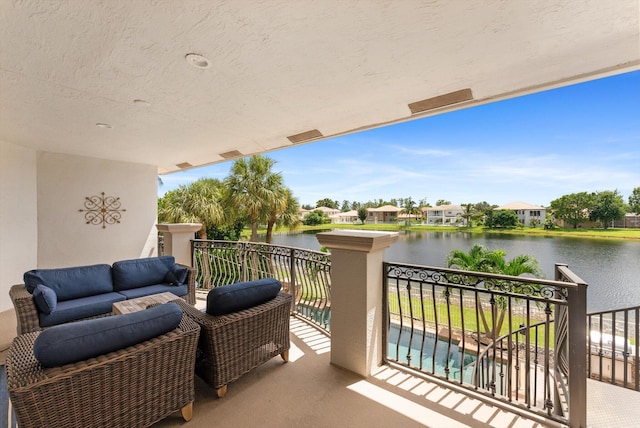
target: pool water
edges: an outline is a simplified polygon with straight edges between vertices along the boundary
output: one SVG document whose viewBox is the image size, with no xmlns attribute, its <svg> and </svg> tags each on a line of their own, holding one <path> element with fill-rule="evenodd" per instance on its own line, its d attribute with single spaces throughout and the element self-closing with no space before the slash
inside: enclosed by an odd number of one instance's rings
<svg viewBox="0 0 640 428">
<path fill-rule="evenodd" d="M 435 334 L 427 332 L 423 334 L 421 331 L 414 330 L 412 339 L 410 329 L 402 329 L 398 326 L 391 325 L 388 337 L 388 357 L 392 359 L 420 370 L 442 376 L 446 376 L 446 368 L 449 368 L 449 378 L 467 383 L 471 383 L 477 355 L 466 352 L 463 354 L 459 346 L 453 343 L 449 344 L 447 340 L 438 338 Z"/>
</svg>

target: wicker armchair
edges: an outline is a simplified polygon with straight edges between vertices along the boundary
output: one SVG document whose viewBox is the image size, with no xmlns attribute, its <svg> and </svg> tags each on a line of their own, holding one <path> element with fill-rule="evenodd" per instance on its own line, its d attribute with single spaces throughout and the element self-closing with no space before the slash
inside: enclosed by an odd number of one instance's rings
<svg viewBox="0 0 640 428">
<path fill-rule="evenodd" d="M 42 330 L 38 315 L 38 310 L 34 301 L 33 295 L 27 291 L 24 284 L 17 284 L 10 287 L 9 294 L 15 310 L 17 322 L 17 333 L 18 335 L 30 332 L 38 331 Z M 188 269 L 187 283 L 188 293 L 182 298 L 193 306 L 196 302 L 195 294 L 196 282 L 196 270 L 192 267 L 184 265 L 179 265 Z M 107 316 L 112 314 L 109 312 L 92 318 Z"/>
<path fill-rule="evenodd" d="M 183 418 L 188 421 L 192 415 L 192 404 L 195 398 L 194 381 L 194 368 L 199 330 L 198 324 L 184 316 L 178 327 L 167 333 L 127 348 L 91 359 L 59 367 L 45 369 L 36 360 L 33 351 L 33 343 L 41 332 L 33 332 L 18 336 L 14 341 L 7 356 L 6 367 L 8 390 L 20 428 L 38 428 L 47 426 L 64 427 L 147 427 L 177 411 L 181 411 Z"/>
<path fill-rule="evenodd" d="M 202 328 L 198 347 L 199 355 L 196 361 L 196 374 L 217 392 L 218 397 L 222 398 L 226 393 L 228 384 L 236 380 L 249 371 L 278 355 L 287 363 L 290 346 L 289 330 L 292 296 L 281 292 L 276 297 L 269 301 L 251 308 L 220 316 L 209 315 L 181 301 L 177 301 L 186 315 L 196 321 Z"/>
</svg>

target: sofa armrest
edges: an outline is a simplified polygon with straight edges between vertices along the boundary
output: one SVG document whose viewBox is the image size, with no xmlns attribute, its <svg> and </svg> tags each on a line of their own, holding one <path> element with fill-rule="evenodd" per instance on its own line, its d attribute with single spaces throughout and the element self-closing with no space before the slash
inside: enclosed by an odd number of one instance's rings
<svg viewBox="0 0 640 428">
<path fill-rule="evenodd" d="M 32 295 L 27 291 L 24 284 L 19 284 L 11 286 L 9 293 L 11 299 L 13 303 L 16 314 L 17 324 L 17 334 L 22 334 L 41 330 L 39 323 L 38 311 Z"/>
<path fill-rule="evenodd" d="M 186 302 L 193 306 L 196 302 L 195 290 L 196 288 L 196 269 L 190 266 L 177 263 L 175 264 L 179 266 L 183 267 L 188 269 L 188 273 L 186 282 L 187 288 L 187 295 L 183 297 Z"/>
</svg>

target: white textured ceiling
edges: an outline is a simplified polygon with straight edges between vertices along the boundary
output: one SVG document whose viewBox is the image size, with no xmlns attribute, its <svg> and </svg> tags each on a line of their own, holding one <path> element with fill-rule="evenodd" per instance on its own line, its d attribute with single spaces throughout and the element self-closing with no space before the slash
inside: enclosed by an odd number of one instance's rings
<svg viewBox="0 0 640 428">
<path fill-rule="evenodd" d="M 194 166 L 224 161 L 218 154 L 236 150 L 245 155 L 293 145 L 286 137 L 316 129 L 325 137 L 438 112 L 640 68 L 640 8 L 638 0 L 531 1 L 527 0 L 347 0 L 181 0 L 0 0 L 0 139 L 39 150 L 158 165 L 159 173 L 176 171 L 184 161 Z M 408 104 L 469 88 L 474 100 L 412 116 Z M 208 69 L 195 69 L 184 60 L 185 53 L 198 52 L 212 61 Z M 112 129 L 98 128 L 95 123 L 111 123 Z M 146 106 L 132 102 L 137 99 L 151 103 Z"/>
</svg>

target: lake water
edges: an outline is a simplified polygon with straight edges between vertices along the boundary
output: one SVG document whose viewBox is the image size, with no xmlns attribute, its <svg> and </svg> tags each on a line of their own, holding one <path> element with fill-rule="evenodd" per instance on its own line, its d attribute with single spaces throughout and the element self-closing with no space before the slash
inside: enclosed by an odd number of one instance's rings
<svg viewBox="0 0 640 428">
<path fill-rule="evenodd" d="M 442 267 L 446 265 L 447 254 L 454 249 L 468 250 L 475 244 L 481 244 L 492 250 L 497 249 L 506 250 L 508 259 L 524 253 L 529 254 L 538 260 L 548 279 L 554 279 L 554 263 L 566 263 L 573 272 L 579 276 L 588 284 L 588 311 L 592 312 L 640 305 L 640 241 L 528 236 L 493 234 L 474 234 L 462 232 L 400 232 L 399 240 L 385 252 L 385 261 Z M 276 234 L 273 239 L 273 244 L 318 250 L 320 246 L 314 233 Z"/>
</svg>

